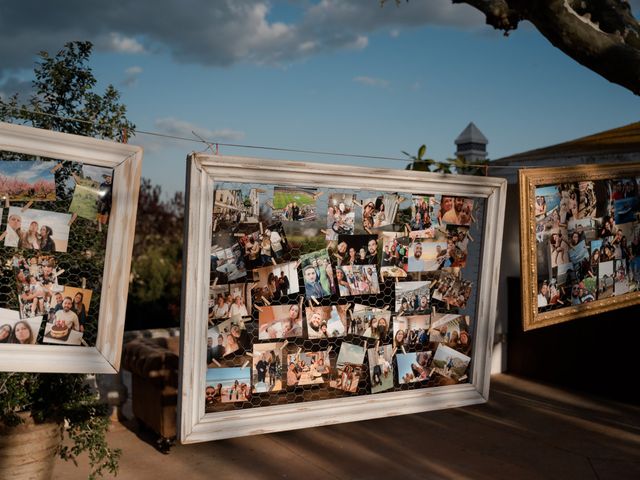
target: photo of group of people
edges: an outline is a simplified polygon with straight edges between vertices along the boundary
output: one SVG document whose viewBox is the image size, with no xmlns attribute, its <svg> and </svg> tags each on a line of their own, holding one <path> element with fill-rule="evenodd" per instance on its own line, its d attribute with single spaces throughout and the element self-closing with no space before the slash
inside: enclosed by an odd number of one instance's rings
<svg viewBox="0 0 640 480">
<path fill-rule="evenodd" d="M 226 368 L 208 368 L 206 374 L 205 401 L 205 412 L 219 403 L 245 402 L 251 400 L 251 368 L 247 367 L 228 367 Z"/>
<path fill-rule="evenodd" d="M 360 336 L 372 339 L 385 339 L 390 328 L 391 324 L 391 312 L 387 309 L 381 309 L 361 304 L 355 304 L 352 310 L 350 310 L 350 316 L 348 326 L 348 334 Z"/>
<path fill-rule="evenodd" d="M 211 367 L 214 360 L 219 361 L 220 359 L 232 357 L 250 350 L 251 342 L 246 330 L 245 321 L 239 317 L 235 317 L 220 322 L 209 328 L 207 334 L 207 365 Z"/>
<path fill-rule="evenodd" d="M 253 348 L 253 393 L 273 392 L 283 390 L 283 384 L 282 349 L 285 343 L 263 343 L 261 344 L 255 344 Z"/>
<path fill-rule="evenodd" d="M 242 250 L 239 245 L 234 245 L 229 247 L 225 247 L 215 244 L 211 246 L 210 267 L 210 280 L 219 284 L 223 284 L 243 279 L 247 276 L 247 272 L 244 260 L 242 254 Z"/>
<path fill-rule="evenodd" d="M 339 235 L 351 235 L 354 233 L 355 221 L 355 206 L 354 204 L 356 196 L 354 194 L 342 193 L 330 193 L 328 199 L 326 240 L 330 241 L 337 240 Z"/>
<path fill-rule="evenodd" d="M 259 316 L 259 333 L 258 338 L 262 340 L 301 337 L 303 336 L 302 307 L 301 303 L 296 304 L 260 307 Z"/>
<path fill-rule="evenodd" d="M 470 280 L 465 280 L 458 274 L 450 272 L 441 272 L 440 276 L 435 288 L 432 292 L 432 299 L 445 304 L 449 307 L 454 307 L 465 308 L 472 291 L 472 284 Z"/>
<path fill-rule="evenodd" d="M 253 270 L 252 296 L 255 301 L 262 301 L 267 300 L 268 302 L 279 301 L 288 295 L 297 294 L 300 288 L 298 280 L 297 267 L 297 262 L 288 262 L 278 265 L 258 268 Z"/>
<path fill-rule="evenodd" d="M 240 250 L 243 252 L 244 264 L 248 269 L 252 269 L 282 263 L 287 260 L 287 255 L 290 250 L 285 231 L 282 223 L 278 222 L 260 230 L 246 233 L 239 238 L 238 243 Z"/>
<path fill-rule="evenodd" d="M 393 321 L 393 343 L 395 348 L 422 346 L 428 345 L 429 340 L 429 331 L 431 319 L 430 315 L 411 315 L 409 316 L 397 316 Z"/>
<path fill-rule="evenodd" d="M 430 313 L 430 297 L 431 293 L 430 286 L 431 282 L 427 281 L 408 281 L 406 282 L 397 282 L 395 285 L 395 310 L 398 316 L 418 314 L 426 314 Z"/>
<path fill-rule="evenodd" d="M 363 229 L 368 230 L 386 226 L 394 223 L 398 207 L 399 199 L 398 195 L 381 195 L 377 197 L 365 199 L 362 203 L 362 219 Z"/>
<path fill-rule="evenodd" d="M 286 380 L 288 386 L 299 386 L 321 384 L 328 382 L 332 371 L 330 359 L 328 351 L 320 351 L 316 352 L 298 352 L 287 355 L 287 369 Z"/>
<path fill-rule="evenodd" d="M 299 263 L 304 282 L 305 296 L 308 299 L 318 299 L 336 294 L 336 281 L 334 277 L 329 255 L 326 248 L 321 250 L 300 256 Z"/>
<path fill-rule="evenodd" d="M 316 201 L 318 192 L 317 189 L 296 187 L 295 188 L 281 187 L 275 187 L 273 195 L 272 219 L 287 222 L 297 221 L 304 222 L 310 222 L 316 220 Z"/>
<path fill-rule="evenodd" d="M 42 316 L 21 319 L 18 311 L 0 308 L 0 343 L 31 345 L 36 343 L 37 337 L 43 320 Z"/>
<path fill-rule="evenodd" d="M 233 284 L 225 284 L 221 285 L 215 284 L 210 285 L 209 310 L 209 322 L 222 319 L 240 317 L 246 317 L 250 316 L 251 304 L 251 298 L 246 296 L 247 288 L 247 284 L 243 283 L 235 283 Z"/>
<path fill-rule="evenodd" d="M 331 338 L 342 337 L 346 335 L 347 315 L 347 305 L 332 305 L 330 306 L 309 306 L 305 309 L 307 326 L 307 334 L 309 339 Z"/>
<path fill-rule="evenodd" d="M 638 178 L 621 178 L 619 179 L 588 181 L 542 186 L 535 188 L 535 206 L 538 285 L 537 306 L 539 312 L 591 302 L 637 291 L 640 278 L 640 203 Z"/>
</svg>

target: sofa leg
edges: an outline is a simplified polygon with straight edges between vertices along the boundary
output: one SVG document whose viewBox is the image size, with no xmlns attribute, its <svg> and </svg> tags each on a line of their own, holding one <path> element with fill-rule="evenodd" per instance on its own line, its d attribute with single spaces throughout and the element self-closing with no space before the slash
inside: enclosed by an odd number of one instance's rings
<svg viewBox="0 0 640 480">
<path fill-rule="evenodd" d="M 156 447 L 160 452 L 164 454 L 168 454 L 170 453 L 170 449 L 175 443 L 175 438 L 168 438 L 160 436 L 156 441 Z"/>
</svg>

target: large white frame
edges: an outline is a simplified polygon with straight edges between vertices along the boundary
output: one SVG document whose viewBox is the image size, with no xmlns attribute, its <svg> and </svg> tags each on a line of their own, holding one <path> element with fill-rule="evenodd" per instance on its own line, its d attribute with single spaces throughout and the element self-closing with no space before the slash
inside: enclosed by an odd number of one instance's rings
<svg viewBox="0 0 640 480">
<path fill-rule="evenodd" d="M 506 180 L 497 178 L 438 174 L 413 171 L 377 169 L 339 165 L 267 160 L 255 158 L 193 154 L 187 158 L 187 223 L 185 231 L 185 252 L 181 330 L 180 387 L 178 402 L 178 434 L 181 442 L 189 443 L 383 417 L 482 403 L 488 399 L 490 376 L 490 364 L 497 299 L 497 288 L 506 196 Z M 290 404 L 205 414 L 204 396 L 206 367 L 206 337 L 212 227 L 213 191 L 215 182 L 229 182 L 337 188 L 341 189 L 424 194 L 429 193 L 487 198 L 485 213 L 474 350 L 472 354 L 472 374 L 470 383 L 464 384 Z M 313 408 L 313 415 L 304 414 Z"/>
<path fill-rule="evenodd" d="M 141 147 L 56 132 L 0 122 L 0 150 L 61 160 L 65 160 L 112 168 L 114 172 L 112 196 L 113 198 L 108 230 L 96 345 L 92 347 L 81 347 L 46 345 L 22 345 L 0 344 L 0 371 L 63 373 L 118 373 L 120 366 L 129 280 L 141 171 L 143 151 Z"/>
</svg>

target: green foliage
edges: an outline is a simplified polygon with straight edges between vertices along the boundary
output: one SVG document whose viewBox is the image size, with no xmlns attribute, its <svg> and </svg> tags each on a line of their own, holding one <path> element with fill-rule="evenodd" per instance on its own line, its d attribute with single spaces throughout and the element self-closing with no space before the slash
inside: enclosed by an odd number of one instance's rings
<svg viewBox="0 0 640 480">
<path fill-rule="evenodd" d="M 93 92 L 97 82 L 88 64 L 92 49 L 91 42 L 70 42 L 53 57 L 43 51 L 34 69 L 33 94 L 24 104 L 16 93 L 6 100 L 0 99 L 0 120 L 28 125 L 35 127 L 80 135 L 121 141 L 135 132 L 135 126 L 126 119 L 126 107 L 119 103 L 121 94 L 110 84 L 102 95 Z M 82 452 L 87 452 L 92 470 L 90 477 L 102 476 L 104 472 L 116 473 L 120 451 L 109 448 L 106 442 L 106 433 L 110 422 L 107 406 L 99 401 L 97 396 L 85 382 L 86 375 L 69 375 L 26 373 L 0 373 L 0 422 L 13 426 L 22 421 L 16 412 L 29 412 L 36 422 L 50 421 L 67 422 L 66 433 L 72 445 L 63 447 L 60 452 L 61 458 L 74 461 Z M 81 173 L 69 162 L 63 162 L 63 168 L 57 172 L 58 195 L 72 193 L 65 190 L 66 180 L 75 173 Z M 95 241 L 99 243 L 101 237 L 94 235 Z M 93 236 L 85 234 L 88 242 Z M 88 248 L 100 248 L 97 244 Z"/>
<path fill-rule="evenodd" d="M 426 145 L 421 145 L 418 150 L 417 155 L 412 155 L 404 151 L 401 152 L 406 156 L 410 158 L 413 162 L 406 167 L 407 170 L 411 170 L 431 172 L 444 173 L 448 174 L 455 173 L 471 175 L 486 175 L 487 166 L 489 163 L 488 159 L 476 162 L 471 162 L 462 157 L 458 157 L 454 159 L 447 159 L 444 161 L 437 161 L 429 158 L 425 158 L 426 150 Z"/>
</svg>

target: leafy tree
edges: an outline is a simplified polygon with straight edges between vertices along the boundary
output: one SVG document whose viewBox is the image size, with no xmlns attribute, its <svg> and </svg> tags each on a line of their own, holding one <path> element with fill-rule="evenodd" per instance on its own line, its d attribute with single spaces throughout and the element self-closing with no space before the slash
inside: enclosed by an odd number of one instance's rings
<svg viewBox="0 0 640 480">
<path fill-rule="evenodd" d="M 412 155 L 404 151 L 402 153 L 414 161 L 405 168 L 408 170 L 425 171 L 443 173 L 456 173 L 472 175 L 487 175 L 487 170 L 488 160 L 483 160 L 476 162 L 471 162 L 463 157 L 458 157 L 454 159 L 448 159 L 444 161 L 438 161 L 425 157 L 427 148 L 425 145 L 420 146 L 416 155 Z"/>
</svg>

